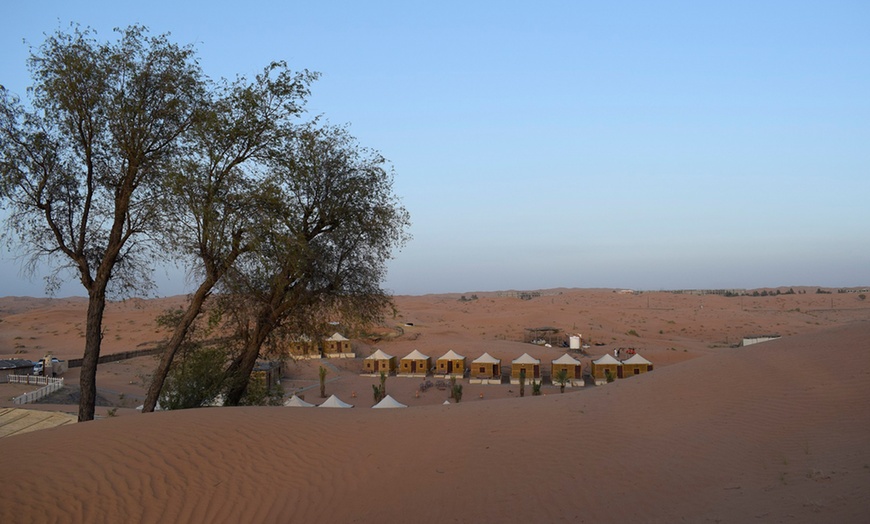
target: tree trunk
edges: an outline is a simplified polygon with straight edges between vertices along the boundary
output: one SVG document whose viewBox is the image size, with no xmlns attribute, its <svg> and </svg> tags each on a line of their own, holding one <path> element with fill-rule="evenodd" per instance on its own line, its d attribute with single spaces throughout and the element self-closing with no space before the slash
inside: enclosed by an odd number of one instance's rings
<svg viewBox="0 0 870 524">
<path fill-rule="evenodd" d="M 86 334 L 85 347 L 80 374 L 80 397 L 78 418 L 79 422 L 94 420 L 95 414 L 96 390 L 96 372 L 101 348 L 103 316 L 106 304 L 105 285 L 94 284 L 93 291 L 89 293 L 86 327 Z"/>
<path fill-rule="evenodd" d="M 173 334 L 165 349 L 151 382 L 143 406 L 142 413 L 153 412 L 157 403 L 173 360 L 185 339 L 189 329 L 202 310 L 203 305 L 215 283 L 211 279 L 201 284 L 193 296 L 183 317 Z"/>
<path fill-rule="evenodd" d="M 258 358 L 260 348 L 272 330 L 269 326 L 273 325 L 269 319 L 261 317 L 256 325 L 241 354 L 235 358 L 228 368 L 226 374 L 229 384 L 224 405 L 231 406 L 237 406 L 246 392 L 251 374 Z"/>
</svg>

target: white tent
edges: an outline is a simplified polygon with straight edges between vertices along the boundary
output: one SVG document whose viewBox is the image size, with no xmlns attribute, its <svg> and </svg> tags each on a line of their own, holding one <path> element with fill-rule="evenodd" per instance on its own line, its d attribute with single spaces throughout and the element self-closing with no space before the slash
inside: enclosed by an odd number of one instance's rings
<svg viewBox="0 0 870 524">
<path fill-rule="evenodd" d="M 579 365 L 582 363 L 575 359 L 567 353 L 557 359 L 552 361 L 552 364 L 573 365 Z"/>
<path fill-rule="evenodd" d="M 425 360 L 429 358 L 428 356 L 423 354 L 415 348 L 411 353 L 401 359 L 404 360 Z"/>
<path fill-rule="evenodd" d="M 621 365 L 622 363 L 608 353 L 598 359 L 593 361 L 593 364 L 600 365 Z"/>
<path fill-rule="evenodd" d="M 484 354 L 471 362 L 474 364 L 500 364 L 501 361 L 491 356 L 487 353 Z"/>
<path fill-rule="evenodd" d="M 452 350 L 450 350 L 442 356 L 437 359 L 440 360 L 463 360 L 466 358 L 456 353 Z"/>
<path fill-rule="evenodd" d="M 346 403 L 342 401 L 337 397 L 335 395 L 331 395 L 328 399 L 317 407 L 334 408 L 351 408 L 355 406 Z"/>
<path fill-rule="evenodd" d="M 282 404 L 286 407 L 314 407 L 315 405 L 307 402 L 303 400 L 294 394 Z"/>
<path fill-rule="evenodd" d="M 627 359 L 622 362 L 624 364 L 634 364 L 647 365 L 651 365 L 652 363 L 640 355 L 640 354 L 636 354 L 631 357 Z"/>
<path fill-rule="evenodd" d="M 408 407 L 408 406 L 398 402 L 394 398 L 387 394 L 380 402 L 373 406 L 373 409 L 394 408 L 404 408 Z"/>
<path fill-rule="evenodd" d="M 532 357 L 526 353 L 511 362 L 514 364 L 540 364 L 540 360 Z"/>
<path fill-rule="evenodd" d="M 445 405 L 449 405 L 451 404 L 449 400 L 446 400 L 441 404 Z"/>
<path fill-rule="evenodd" d="M 376 351 L 369 356 L 364 359 L 367 360 L 388 360 L 394 358 L 391 354 L 390 356 L 378 348 Z"/>
</svg>

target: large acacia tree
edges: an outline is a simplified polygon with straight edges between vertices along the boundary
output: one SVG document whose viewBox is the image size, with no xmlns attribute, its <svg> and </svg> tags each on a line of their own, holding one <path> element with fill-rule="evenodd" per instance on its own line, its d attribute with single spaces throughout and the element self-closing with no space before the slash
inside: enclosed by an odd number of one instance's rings
<svg viewBox="0 0 870 524">
<path fill-rule="evenodd" d="M 347 323 L 366 323 L 380 319 L 392 304 L 390 296 L 382 287 L 387 263 L 394 249 L 406 242 L 409 216 L 392 191 L 393 176 L 381 154 L 361 147 L 345 128 L 312 125 L 299 128 L 269 160 L 265 190 L 260 195 L 255 248 L 240 256 L 223 281 L 224 305 L 236 325 L 236 352 L 226 371 L 226 404 L 237 405 L 243 398 L 255 363 L 265 347 L 286 335 L 319 334 L 326 320 L 339 319 Z"/>
<path fill-rule="evenodd" d="M 284 63 L 273 63 L 251 82 L 241 77 L 230 84 L 224 83 L 214 90 L 209 103 L 189 134 L 187 153 L 170 175 L 164 198 L 166 217 L 163 237 L 169 249 L 180 253 L 197 285 L 162 354 L 144 401 L 143 412 L 154 411 L 173 361 L 213 289 L 240 256 L 255 247 L 255 225 L 263 211 L 260 205 L 263 180 L 262 167 L 286 139 L 294 133 L 294 120 L 300 113 L 311 82 L 317 77 L 317 73 L 289 71 Z"/>
<path fill-rule="evenodd" d="M 159 229 L 161 195 L 169 167 L 177 164 L 183 136 L 195 122 L 204 96 L 204 81 L 192 49 L 171 43 L 165 35 L 151 36 L 143 27 L 133 26 L 119 32 L 117 42 L 98 42 L 90 31 L 75 29 L 50 35 L 41 46 L 30 53 L 29 65 L 33 81 L 29 106 L 5 89 L 0 89 L 0 195 L 9 213 L 7 234 L 14 235 L 35 263 L 46 258 L 58 269 L 72 269 L 88 293 L 88 304 L 81 378 L 80 421 L 92 420 L 95 408 L 97 363 L 100 353 L 103 317 L 108 293 L 123 293 L 139 289 L 150 281 L 151 234 Z"/>
</svg>

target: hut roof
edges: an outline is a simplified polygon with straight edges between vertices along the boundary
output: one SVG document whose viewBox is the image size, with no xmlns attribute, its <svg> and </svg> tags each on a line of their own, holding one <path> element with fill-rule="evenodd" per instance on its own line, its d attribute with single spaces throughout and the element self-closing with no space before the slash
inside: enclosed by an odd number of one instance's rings
<svg viewBox="0 0 870 524">
<path fill-rule="evenodd" d="M 388 360 L 394 358 L 394 357 L 385 353 L 382 350 L 378 349 L 369 356 L 364 359 L 369 360 Z"/>
<path fill-rule="evenodd" d="M 440 360 L 463 360 L 466 358 L 456 353 L 452 350 L 450 350 L 442 356 L 437 359 Z"/>
<path fill-rule="evenodd" d="M 598 365 L 612 365 L 614 364 L 619 365 L 623 364 L 615 358 L 609 354 L 605 354 L 604 356 L 598 359 L 593 361 L 592 363 Z"/>
<path fill-rule="evenodd" d="M 423 354 L 416 349 L 406 356 L 401 359 L 404 360 L 425 360 L 430 358 L 426 355 Z"/>
<path fill-rule="evenodd" d="M 282 404 L 286 407 L 314 407 L 315 405 L 307 402 L 303 400 L 294 394 L 287 400 Z"/>
<path fill-rule="evenodd" d="M 317 407 L 332 408 L 352 408 L 353 406 L 342 401 L 337 397 L 335 395 L 331 395 L 328 399 Z"/>
<path fill-rule="evenodd" d="M 622 362 L 624 364 L 644 364 L 648 365 L 653 364 L 639 354 L 636 354 L 631 357 L 627 359 Z"/>
<path fill-rule="evenodd" d="M 347 341 L 350 340 L 346 338 L 339 333 L 337 332 L 331 336 L 326 340 L 329 341 Z"/>
<path fill-rule="evenodd" d="M 491 356 L 487 353 L 484 353 L 483 355 L 472 361 L 472 363 L 485 364 L 498 364 L 502 361 Z"/>
<path fill-rule="evenodd" d="M 581 364 L 581 362 L 572 357 L 567 353 L 557 359 L 552 361 L 553 364 L 573 365 L 577 365 Z"/>
<path fill-rule="evenodd" d="M 512 363 L 517 364 L 540 364 L 540 360 L 532 357 L 525 352 L 523 355 L 512 361 Z"/>
<path fill-rule="evenodd" d="M 373 409 L 386 408 L 404 408 L 408 407 L 408 406 L 398 402 L 394 398 L 387 394 L 380 402 L 373 406 Z"/>
</svg>

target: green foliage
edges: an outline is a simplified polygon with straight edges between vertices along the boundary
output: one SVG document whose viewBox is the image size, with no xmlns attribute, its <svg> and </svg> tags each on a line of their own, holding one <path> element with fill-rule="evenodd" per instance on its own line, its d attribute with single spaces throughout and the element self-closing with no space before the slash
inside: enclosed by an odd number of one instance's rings
<svg viewBox="0 0 870 524">
<path fill-rule="evenodd" d="M 451 389 L 451 396 L 457 403 L 461 402 L 463 391 L 463 386 L 460 384 L 456 384 L 454 383 Z"/>
<path fill-rule="evenodd" d="M 170 370 L 160 396 L 160 404 L 163 409 L 183 409 L 201 407 L 209 404 L 220 394 L 223 382 L 226 353 L 222 348 L 198 348 L 186 352 L 180 358 L 176 358 Z"/>
<path fill-rule="evenodd" d="M 267 387 L 264 375 L 261 373 L 256 373 L 250 379 L 246 391 L 239 404 L 245 406 L 261 406 L 265 405 L 272 406 L 278 406 L 282 405 L 284 398 L 284 393 L 283 388 L 280 384 L 269 388 Z"/>
<path fill-rule="evenodd" d="M 319 366 L 319 371 L 320 393 L 321 398 L 326 398 L 325 387 L 325 378 L 327 374 L 327 369 L 323 366 Z"/>
<path fill-rule="evenodd" d="M 373 392 L 373 396 L 375 403 L 380 402 L 384 397 L 385 399 L 386 394 L 382 386 L 372 384 Z"/>
<path fill-rule="evenodd" d="M 612 373 L 609 369 L 605 369 L 605 374 L 606 382 L 609 383 L 614 382 L 615 378 Z"/>
<path fill-rule="evenodd" d="M 526 372 L 524 368 L 521 368 L 519 375 L 520 387 L 520 397 L 524 397 L 525 392 Z"/>
<path fill-rule="evenodd" d="M 541 395 L 541 391 L 542 381 L 537 381 L 533 380 L 531 386 L 532 384 L 532 394 L 533 396 L 537 396 Z"/>
<path fill-rule="evenodd" d="M 640 337 L 638 336 L 640 336 L 635 329 L 630 329 L 626 334 L 630 336 Z"/>
<path fill-rule="evenodd" d="M 561 368 L 553 377 L 554 382 L 560 385 L 560 392 L 563 393 L 567 384 L 569 380 L 569 374 L 566 368 Z"/>
</svg>

